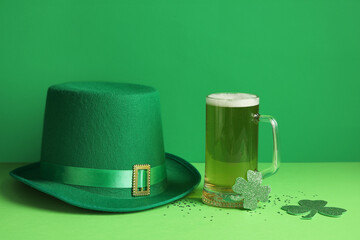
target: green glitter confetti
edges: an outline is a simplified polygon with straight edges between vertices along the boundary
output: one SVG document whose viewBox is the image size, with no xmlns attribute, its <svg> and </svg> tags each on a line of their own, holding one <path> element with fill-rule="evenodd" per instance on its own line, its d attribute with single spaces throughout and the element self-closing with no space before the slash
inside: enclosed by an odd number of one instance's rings
<svg viewBox="0 0 360 240">
<path fill-rule="evenodd" d="M 247 176 L 248 181 L 241 177 L 237 178 L 235 183 L 232 188 L 234 192 L 240 195 L 231 196 L 232 200 L 237 201 L 244 199 L 243 207 L 246 209 L 255 210 L 257 206 L 258 201 L 267 202 L 268 200 L 271 189 L 270 186 L 261 186 L 262 176 L 261 172 L 252 171 L 248 169 Z"/>
<path fill-rule="evenodd" d="M 326 207 L 324 206 L 328 203 L 326 201 L 322 200 L 301 200 L 298 202 L 300 206 L 294 205 L 288 205 L 281 207 L 281 209 L 287 211 L 287 213 L 294 215 L 300 215 L 298 214 L 309 213 L 305 216 L 302 216 L 302 219 L 312 219 L 313 216 L 317 213 L 319 213 L 326 216 L 332 217 L 336 217 L 341 216 L 344 212 L 348 211 L 346 209 L 331 207 Z"/>
</svg>

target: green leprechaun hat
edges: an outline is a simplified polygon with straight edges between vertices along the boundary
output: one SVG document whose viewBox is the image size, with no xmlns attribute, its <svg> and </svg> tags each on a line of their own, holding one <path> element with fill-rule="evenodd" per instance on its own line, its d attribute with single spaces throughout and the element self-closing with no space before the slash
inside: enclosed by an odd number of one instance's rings
<svg viewBox="0 0 360 240">
<path fill-rule="evenodd" d="M 144 210 L 162 205 L 176 200 L 190 193 L 198 184 L 200 180 L 200 174 L 191 164 L 179 157 L 164 152 L 159 95 L 158 91 L 151 87 L 140 85 L 121 83 L 95 82 L 73 82 L 53 86 L 48 89 L 44 123 L 41 157 L 40 161 L 14 170 L 10 173 L 14 178 L 40 191 L 53 196 L 70 204 L 83 208 L 101 211 L 118 212 L 128 212 Z"/>
</svg>

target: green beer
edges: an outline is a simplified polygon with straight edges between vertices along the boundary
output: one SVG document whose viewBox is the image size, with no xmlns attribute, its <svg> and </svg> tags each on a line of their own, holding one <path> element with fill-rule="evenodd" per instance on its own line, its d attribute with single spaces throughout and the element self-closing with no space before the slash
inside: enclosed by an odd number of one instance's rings
<svg viewBox="0 0 360 240">
<path fill-rule="evenodd" d="M 234 202 L 229 199 L 233 193 L 232 188 L 237 177 L 242 177 L 246 179 L 247 170 L 257 170 L 258 160 L 258 131 L 259 99 L 256 95 L 237 93 L 222 93 L 220 94 L 212 94 L 207 97 L 206 112 L 206 153 L 205 180 L 203 196 L 203 202 L 207 204 L 223 207 L 241 207 L 242 202 Z"/>
</svg>

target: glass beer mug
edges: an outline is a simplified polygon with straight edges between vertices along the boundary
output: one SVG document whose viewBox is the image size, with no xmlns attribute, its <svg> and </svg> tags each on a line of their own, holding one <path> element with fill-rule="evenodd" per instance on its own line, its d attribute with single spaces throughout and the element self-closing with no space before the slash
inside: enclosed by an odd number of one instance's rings
<svg viewBox="0 0 360 240">
<path fill-rule="evenodd" d="M 230 195 L 237 195 L 233 192 L 232 187 L 235 183 L 236 178 L 241 177 L 245 178 L 248 170 L 258 171 L 258 126 L 259 122 L 268 122 L 272 125 L 273 139 L 273 158 L 271 167 L 261 171 L 263 178 L 270 176 L 278 170 L 279 166 L 278 137 L 278 126 L 276 121 L 272 116 L 259 114 L 259 97 L 255 95 L 243 93 L 218 93 L 208 95 L 206 99 L 206 146 L 205 179 L 202 200 L 205 204 L 221 207 L 242 208 L 242 201 L 233 201 Z"/>
</svg>

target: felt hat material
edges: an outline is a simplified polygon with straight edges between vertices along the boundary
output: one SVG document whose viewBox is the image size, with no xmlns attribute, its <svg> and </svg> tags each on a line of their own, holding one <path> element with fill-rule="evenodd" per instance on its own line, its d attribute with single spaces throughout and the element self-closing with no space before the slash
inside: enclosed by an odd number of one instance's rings
<svg viewBox="0 0 360 240">
<path fill-rule="evenodd" d="M 151 87 L 133 84 L 100 82 L 73 82 L 53 86 L 48 89 L 45 113 L 41 154 L 41 161 L 14 170 L 10 174 L 16 179 L 38 190 L 53 196 L 75 206 L 94 210 L 116 212 L 127 212 L 144 210 L 165 204 L 178 199 L 191 192 L 198 184 L 200 180 L 200 174 L 191 164 L 181 158 L 171 154 L 165 154 L 163 141 L 159 94 L 157 90 Z"/>
</svg>

